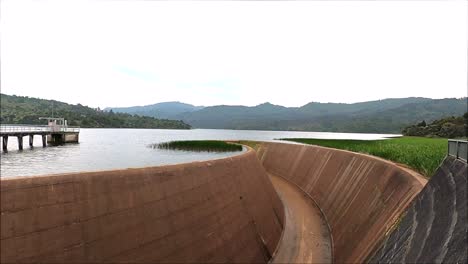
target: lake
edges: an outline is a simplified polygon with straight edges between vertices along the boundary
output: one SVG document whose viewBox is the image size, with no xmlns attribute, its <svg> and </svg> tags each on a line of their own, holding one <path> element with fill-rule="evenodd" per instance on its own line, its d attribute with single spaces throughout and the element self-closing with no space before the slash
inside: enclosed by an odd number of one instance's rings
<svg viewBox="0 0 468 264">
<path fill-rule="evenodd" d="M 34 140 L 34 148 L 30 149 L 28 145 L 28 137 L 24 137 L 24 151 L 18 151 L 16 138 L 10 137 L 8 144 L 8 153 L 1 153 L 1 177 L 24 176 L 52 174 L 68 172 L 92 171 L 144 167 L 200 161 L 230 156 L 239 154 L 239 152 L 232 153 L 217 153 L 164 150 L 149 148 L 149 144 L 175 140 L 204 140 L 208 139 L 221 140 L 248 140 L 271 141 L 278 138 L 310 138 L 333 139 L 353 139 L 370 140 L 398 136 L 391 134 L 328 133 L 322 132 L 263 131 L 243 130 L 200 129 L 184 130 L 140 129 L 80 129 L 80 144 L 68 144 L 61 146 L 50 146 L 43 148 L 40 136 L 36 136 Z"/>
</svg>

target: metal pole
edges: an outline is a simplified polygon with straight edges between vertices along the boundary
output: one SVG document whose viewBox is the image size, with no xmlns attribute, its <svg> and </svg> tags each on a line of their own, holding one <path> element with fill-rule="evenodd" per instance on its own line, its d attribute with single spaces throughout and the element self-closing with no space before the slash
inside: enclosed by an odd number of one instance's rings
<svg viewBox="0 0 468 264">
<path fill-rule="evenodd" d="M 450 156 L 450 144 L 451 140 L 448 140 L 447 149 L 447 155 Z"/>
</svg>

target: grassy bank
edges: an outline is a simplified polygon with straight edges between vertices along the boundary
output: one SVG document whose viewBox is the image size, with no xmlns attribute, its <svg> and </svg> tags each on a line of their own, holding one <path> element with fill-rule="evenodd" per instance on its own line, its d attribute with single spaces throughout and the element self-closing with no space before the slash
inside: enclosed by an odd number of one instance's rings
<svg viewBox="0 0 468 264">
<path fill-rule="evenodd" d="M 202 152 L 200 151 L 215 152 L 221 152 L 242 151 L 242 146 L 240 145 L 229 143 L 223 141 L 209 140 L 192 140 L 190 141 L 175 141 L 153 144 L 149 146 L 153 148 L 164 149 L 178 150 L 193 151 L 197 151 Z"/>
<path fill-rule="evenodd" d="M 362 140 L 339 140 L 317 139 L 294 138 L 282 139 L 301 143 L 317 145 L 334 148 L 369 154 L 376 156 L 406 165 L 417 171 L 428 178 L 433 174 L 445 156 L 447 151 L 447 139 L 437 138 L 409 137 L 402 137 L 383 140 L 364 141 Z"/>
</svg>

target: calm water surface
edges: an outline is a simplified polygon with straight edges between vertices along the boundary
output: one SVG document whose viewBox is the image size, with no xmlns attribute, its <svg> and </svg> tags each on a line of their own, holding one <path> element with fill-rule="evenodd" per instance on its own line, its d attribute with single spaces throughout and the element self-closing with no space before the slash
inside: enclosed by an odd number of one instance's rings
<svg viewBox="0 0 468 264">
<path fill-rule="evenodd" d="M 8 153 L 1 153 L 1 177 L 40 175 L 68 172 L 105 170 L 154 166 L 199 161 L 230 156 L 239 154 L 239 152 L 223 153 L 193 152 L 153 149 L 148 147 L 149 144 L 174 140 L 203 140 L 207 139 L 224 140 L 252 140 L 271 141 L 277 138 L 311 138 L 334 139 L 361 139 L 366 140 L 379 139 L 398 135 L 308 132 L 268 131 L 199 129 L 187 130 L 132 129 L 80 129 L 80 144 L 68 144 L 61 146 L 42 148 L 41 138 L 36 136 L 34 142 L 34 148 L 30 149 L 28 145 L 28 137 L 24 137 L 24 151 L 18 151 L 16 138 L 10 137 L 8 145 Z"/>
</svg>

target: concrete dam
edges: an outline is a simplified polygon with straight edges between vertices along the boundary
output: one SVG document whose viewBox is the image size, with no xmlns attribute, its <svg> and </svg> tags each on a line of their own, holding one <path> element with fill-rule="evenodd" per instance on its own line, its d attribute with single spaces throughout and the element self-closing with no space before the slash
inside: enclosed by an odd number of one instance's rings
<svg viewBox="0 0 468 264">
<path fill-rule="evenodd" d="M 6 178 L 1 180 L 1 262 L 86 263 L 298 263 L 415 262 L 466 262 L 466 182 L 467 164 L 463 161 L 448 157 L 427 185 L 424 178 L 412 171 L 385 160 L 357 153 L 315 146 L 275 143 L 261 143 L 255 151 L 251 149 L 237 156 L 208 161 L 166 166 L 106 171 L 61 174 L 46 176 Z"/>
</svg>

